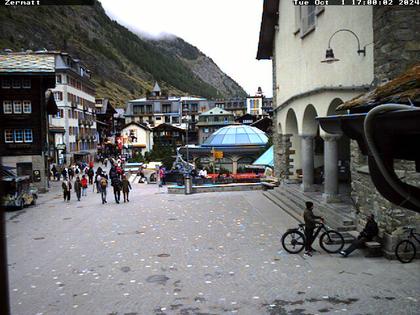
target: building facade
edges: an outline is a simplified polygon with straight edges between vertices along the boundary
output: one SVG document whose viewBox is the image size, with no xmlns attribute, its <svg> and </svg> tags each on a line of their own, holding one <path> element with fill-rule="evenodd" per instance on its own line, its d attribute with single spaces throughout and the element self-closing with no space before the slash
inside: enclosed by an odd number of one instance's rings
<svg viewBox="0 0 420 315">
<path fill-rule="evenodd" d="M 56 145 L 60 162 L 67 163 L 78 160 L 85 160 L 90 161 L 94 159 L 96 152 L 98 138 L 97 133 L 95 106 L 95 87 L 91 79 L 91 72 L 81 61 L 73 58 L 69 54 L 62 52 L 42 52 L 45 54 L 50 55 L 55 57 L 56 76 L 56 88 L 53 90 L 55 99 L 59 108 L 59 113 L 51 118 L 51 126 L 64 128 L 65 132 L 64 137 L 57 139 Z"/>
<path fill-rule="evenodd" d="M 341 203 L 350 193 L 354 203 L 348 207 L 359 230 L 365 225 L 367 214 L 374 213 L 379 224 L 384 253 L 392 258 L 400 227 L 409 224 L 418 226 L 420 221 L 419 215 L 384 199 L 373 185 L 367 160 L 354 140 L 350 140 L 341 132 L 329 134 L 319 127 L 316 116 L 328 121 L 338 114 L 346 115 L 347 111 L 341 112 L 336 111 L 340 104 L 347 103 L 381 83 L 402 73 L 409 67 L 418 62 L 420 37 L 415 31 L 420 12 L 411 8 L 354 7 L 318 6 L 294 7 L 292 3 L 275 0 L 265 0 L 257 59 L 272 59 L 273 71 L 273 99 L 274 107 L 273 124 L 275 173 L 285 183 L 300 181 L 302 191 L 314 190 L 314 169 L 322 166 L 323 176 L 320 192 L 326 202 Z M 402 162 L 394 165 L 409 183 L 419 183 L 414 163 Z"/>
<path fill-rule="evenodd" d="M 247 111 L 246 104 L 246 99 L 244 98 L 231 98 L 233 99 L 228 99 L 218 100 L 214 101 L 214 107 L 216 107 L 224 109 L 224 110 L 232 112 L 235 116 L 235 117 L 239 117 L 245 115 Z M 208 109 L 212 109 L 213 107 L 212 106 Z"/>
<path fill-rule="evenodd" d="M 199 115 L 199 121 L 197 122 L 198 136 L 198 143 L 201 144 L 211 135 L 216 131 L 221 128 L 230 125 L 235 124 L 235 117 L 233 113 L 218 107 L 209 110 Z"/>
<path fill-rule="evenodd" d="M 147 152 L 151 151 L 153 147 L 153 134 L 151 128 L 144 124 L 136 123 L 133 122 L 126 125 L 122 128 L 120 132 L 123 139 L 123 154 L 127 154 L 129 158 L 134 157 L 139 154 L 143 155 Z"/>
<path fill-rule="evenodd" d="M 17 175 L 29 175 L 34 183 L 41 192 L 48 190 L 49 164 L 48 115 L 57 113 L 57 107 L 50 89 L 55 87 L 55 61 L 53 56 L 24 53 L 12 53 L 0 56 L 0 102 L 1 106 L 0 113 L 0 119 L 2 123 L 0 127 L 0 148 L 1 164 L 7 166 L 15 168 Z"/>
<path fill-rule="evenodd" d="M 273 69 L 273 98 L 274 108 L 273 119 L 275 162 L 275 169 L 277 176 L 289 180 L 302 181 L 302 189 L 307 192 L 314 189 L 314 173 L 323 175 L 321 191 L 327 202 L 340 201 L 340 193 L 348 194 L 350 183 L 349 169 L 350 157 L 350 142 L 348 138 L 329 135 L 321 131 L 315 117 L 320 116 L 336 115 L 335 110 L 339 104 L 367 90 L 373 79 L 373 50 L 370 44 L 373 40 L 372 7 L 294 6 L 291 2 L 265 0 L 257 59 L 272 59 Z M 322 63 L 330 38 L 335 34 L 331 45 L 340 61 L 333 64 Z M 341 166 L 348 175 L 341 179 L 342 192 L 339 191 L 339 183 L 337 171 Z M 356 35 L 365 46 L 365 54 L 358 54 Z M 350 29 L 354 34 L 339 30 Z"/>
<path fill-rule="evenodd" d="M 179 126 L 187 119 L 192 125 L 196 122 L 200 113 L 207 111 L 210 107 L 211 102 L 203 98 L 189 97 L 170 97 L 162 94 L 159 85 L 156 83 L 151 94 L 143 98 L 130 101 L 127 104 L 125 114 L 125 119 L 126 123 L 134 122 L 139 123 L 144 123 L 148 124 L 152 127 L 156 127 L 164 123 Z"/>
</svg>

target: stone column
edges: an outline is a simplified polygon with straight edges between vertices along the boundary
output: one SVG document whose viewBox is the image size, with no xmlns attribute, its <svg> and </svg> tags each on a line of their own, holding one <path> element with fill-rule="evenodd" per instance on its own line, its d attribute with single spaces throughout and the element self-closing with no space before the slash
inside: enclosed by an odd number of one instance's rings
<svg viewBox="0 0 420 315">
<path fill-rule="evenodd" d="M 331 134 L 322 136 L 324 140 L 324 191 L 323 195 L 324 199 L 327 203 L 340 202 L 339 194 L 338 175 L 338 141 L 341 135 L 334 135 Z"/>
<path fill-rule="evenodd" d="M 301 185 L 303 191 L 313 191 L 314 177 L 314 135 L 301 135 L 301 160 L 303 180 L 302 181 L 302 187 Z"/>
<path fill-rule="evenodd" d="M 232 174 L 237 174 L 238 162 L 238 157 L 234 156 L 233 158 L 232 156 Z"/>
</svg>

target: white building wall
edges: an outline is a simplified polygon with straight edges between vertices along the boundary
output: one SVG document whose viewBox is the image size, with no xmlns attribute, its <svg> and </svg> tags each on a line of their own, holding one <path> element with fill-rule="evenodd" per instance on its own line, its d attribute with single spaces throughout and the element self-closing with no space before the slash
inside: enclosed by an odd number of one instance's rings
<svg viewBox="0 0 420 315">
<path fill-rule="evenodd" d="M 316 29 L 301 39 L 300 33 L 295 34 L 295 7 L 291 1 L 280 1 L 279 14 L 279 27 L 276 32 L 274 53 L 276 60 L 276 73 L 277 87 L 276 85 L 277 104 L 280 105 L 291 97 L 301 93 L 321 87 L 363 85 L 372 83 L 373 77 L 373 45 L 367 46 L 366 51 L 366 57 L 357 54 L 357 42 L 354 36 L 346 32 L 341 32 L 335 35 L 331 43 L 335 56 L 341 61 L 329 64 L 319 62 L 324 59 L 329 39 L 334 32 L 344 28 L 352 30 L 360 39 L 362 47 L 373 42 L 372 15 L 372 7 L 368 6 L 358 7 L 326 6 L 324 11 L 316 17 Z"/>
</svg>

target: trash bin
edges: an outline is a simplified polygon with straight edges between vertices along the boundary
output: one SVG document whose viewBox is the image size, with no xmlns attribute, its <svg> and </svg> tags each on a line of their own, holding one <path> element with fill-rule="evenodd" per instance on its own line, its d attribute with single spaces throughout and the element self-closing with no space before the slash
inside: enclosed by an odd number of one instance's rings
<svg viewBox="0 0 420 315">
<path fill-rule="evenodd" d="M 190 175 L 189 174 L 185 174 L 187 175 L 184 175 L 184 180 L 185 194 L 187 195 L 192 194 L 192 180 Z"/>
</svg>

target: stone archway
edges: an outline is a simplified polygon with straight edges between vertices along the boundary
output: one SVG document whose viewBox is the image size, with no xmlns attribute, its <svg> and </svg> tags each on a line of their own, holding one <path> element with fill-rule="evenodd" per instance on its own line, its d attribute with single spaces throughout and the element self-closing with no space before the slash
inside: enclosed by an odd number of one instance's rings
<svg viewBox="0 0 420 315">
<path fill-rule="evenodd" d="M 302 119 L 302 124 L 301 143 L 302 147 L 301 151 L 302 171 L 302 187 L 303 191 L 310 191 L 314 190 L 315 176 L 315 167 L 319 167 L 323 164 L 319 162 L 324 159 L 315 154 L 317 152 L 316 145 L 319 145 L 319 125 L 316 119 L 318 115 L 316 109 L 312 104 L 308 104 L 305 109 Z"/>
<path fill-rule="evenodd" d="M 301 172 L 301 157 L 300 153 L 301 147 L 301 140 L 299 136 L 298 122 L 297 117 L 293 109 L 289 109 L 287 113 L 286 119 L 285 130 L 286 135 L 289 140 L 285 141 L 287 146 L 287 141 L 290 145 L 288 157 L 286 155 L 286 166 L 288 169 L 286 174 L 292 179 L 298 179 Z"/>
</svg>

